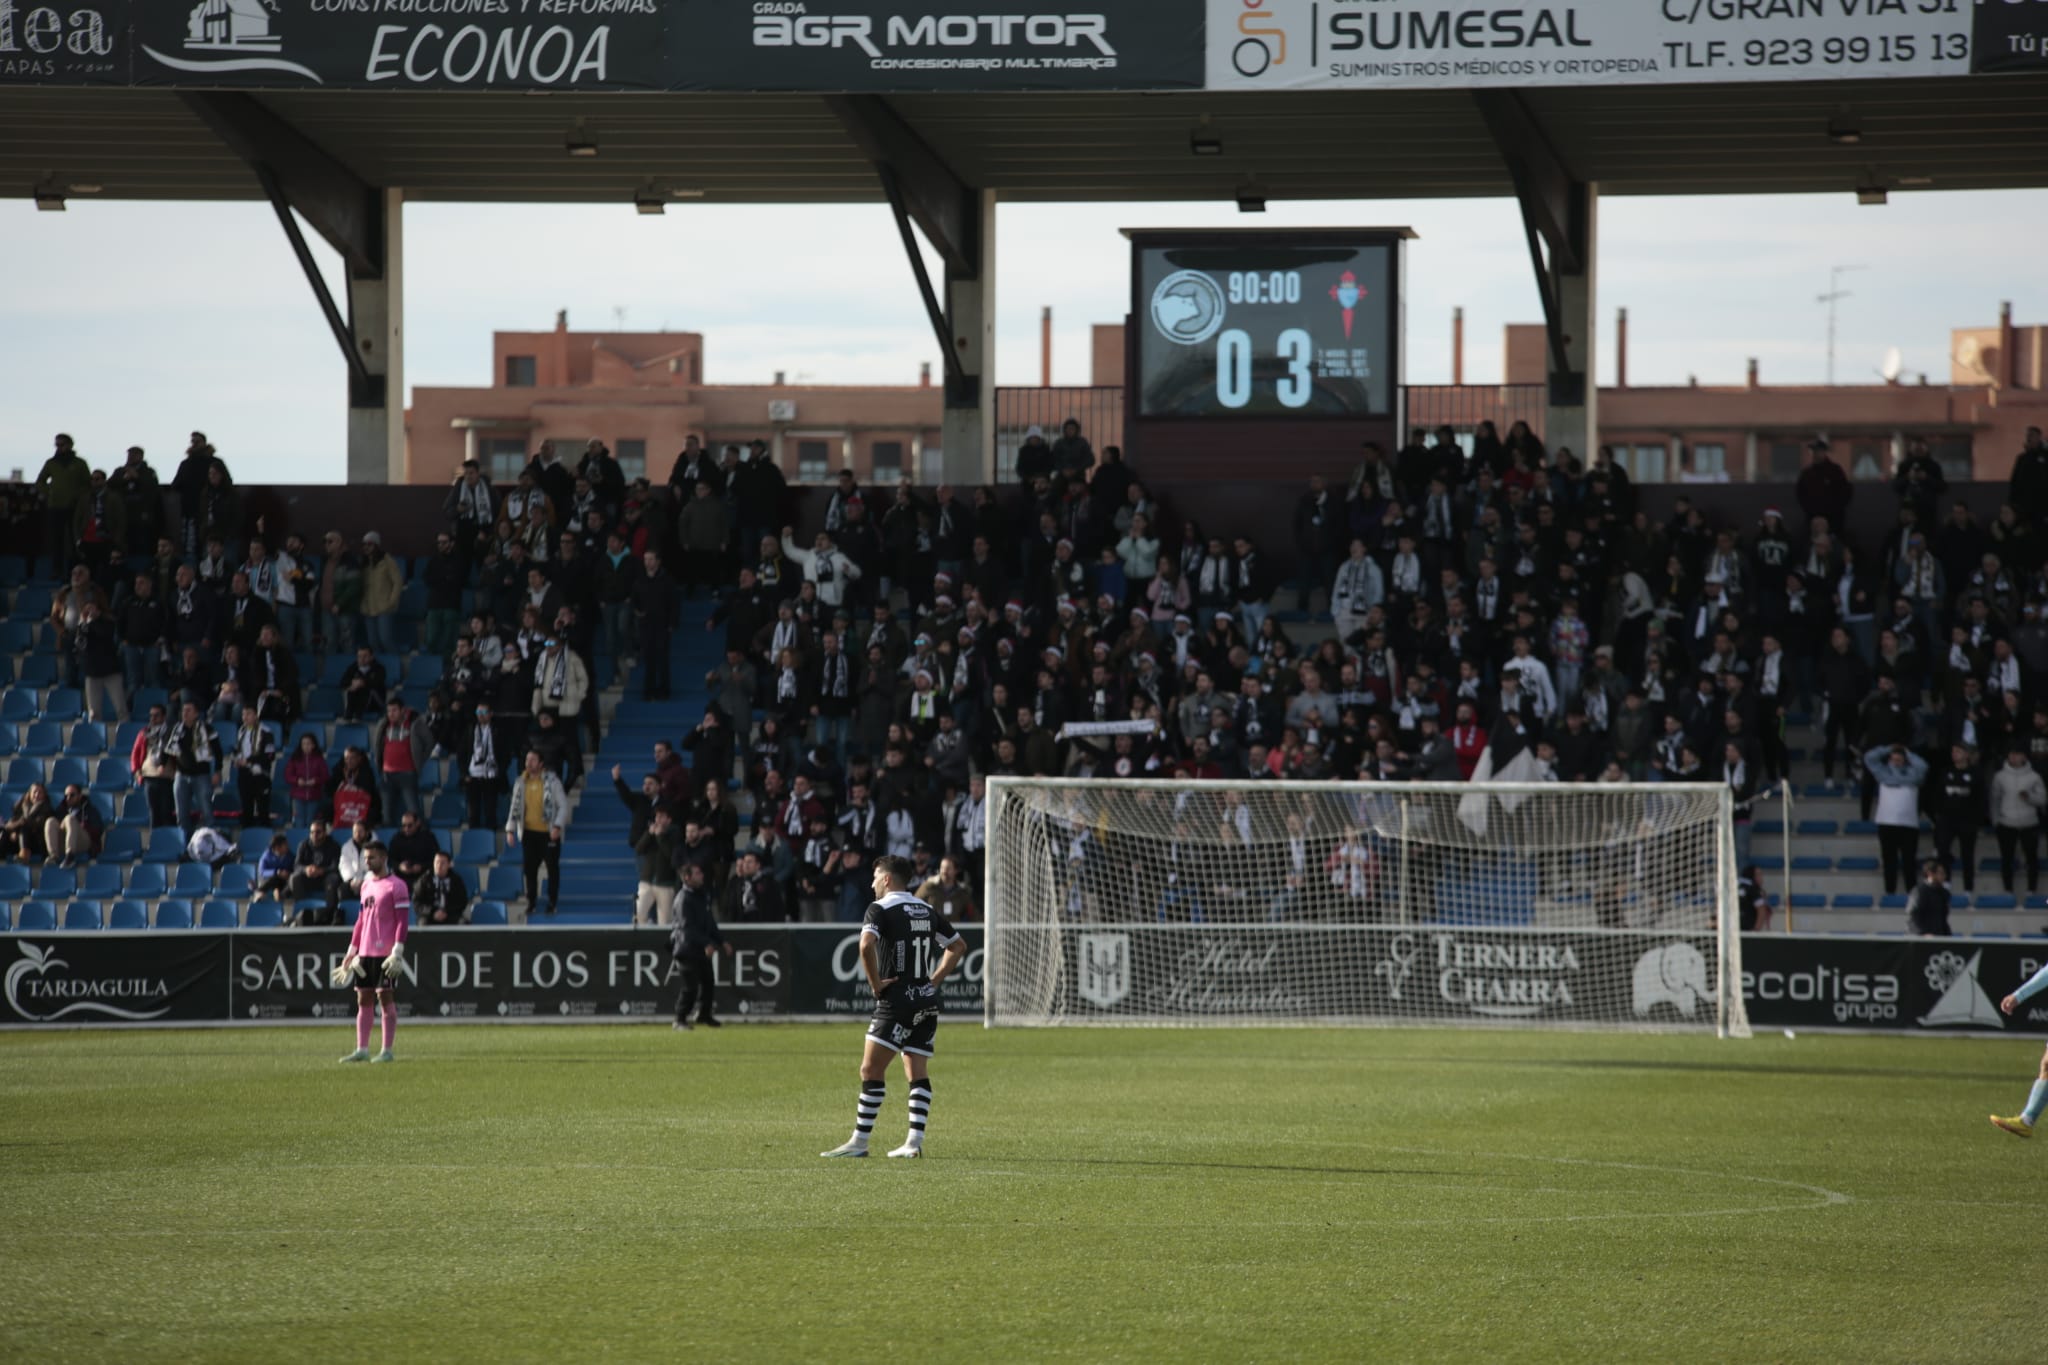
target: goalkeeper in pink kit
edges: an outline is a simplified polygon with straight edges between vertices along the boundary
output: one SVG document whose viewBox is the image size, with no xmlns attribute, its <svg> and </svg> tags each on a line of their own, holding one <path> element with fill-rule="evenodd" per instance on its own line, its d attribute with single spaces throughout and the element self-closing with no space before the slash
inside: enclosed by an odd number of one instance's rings
<svg viewBox="0 0 2048 1365">
<path fill-rule="evenodd" d="M 363 849 L 367 874 L 360 888 L 361 909 L 346 955 L 331 977 L 337 987 L 354 983 L 358 1001 L 356 1050 L 340 1059 L 343 1063 L 392 1062 L 397 1017 L 394 988 L 402 978 L 411 907 L 407 882 L 390 872 L 388 851 L 382 841 L 373 841 Z M 382 1050 L 374 1056 L 368 1051 L 374 1009 L 382 1005 Z"/>
</svg>

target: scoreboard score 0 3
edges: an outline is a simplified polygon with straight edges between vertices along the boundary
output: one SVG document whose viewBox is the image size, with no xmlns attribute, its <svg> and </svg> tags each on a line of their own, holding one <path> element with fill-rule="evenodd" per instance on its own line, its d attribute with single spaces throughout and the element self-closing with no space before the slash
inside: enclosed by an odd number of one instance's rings
<svg viewBox="0 0 2048 1365">
<path fill-rule="evenodd" d="M 1138 417 L 1352 418 L 1393 416 L 1399 388 L 1404 247 L 1414 234 L 1406 228 L 1214 231 L 1133 230 L 1132 316 L 1137 332 Z"/>
</svg>

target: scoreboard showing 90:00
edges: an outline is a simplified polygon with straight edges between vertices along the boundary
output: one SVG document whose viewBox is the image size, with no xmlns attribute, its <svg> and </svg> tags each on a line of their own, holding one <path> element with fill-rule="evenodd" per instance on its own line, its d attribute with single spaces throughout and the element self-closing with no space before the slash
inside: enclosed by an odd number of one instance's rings
<svg viewBox="0 0 2048 1365">
<path fill-rule="evenodd" d="M 1399 376 L 1398 329 L 1403 228 L 1350 231 L 1161 233 L 1133 232 L 1133 320 L 1138 328 L 1139 417 L 1351 418 L 1392 415 Z"/>
</svg>

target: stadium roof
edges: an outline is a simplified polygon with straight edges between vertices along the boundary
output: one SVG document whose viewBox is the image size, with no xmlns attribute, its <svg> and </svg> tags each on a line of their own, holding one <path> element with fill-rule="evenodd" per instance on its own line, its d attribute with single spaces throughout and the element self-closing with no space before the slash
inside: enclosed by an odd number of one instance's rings
<svg viewBox="0 0 2048 1365">
<path fill-rule="evenodd" d="M 1371 91 L 897 94 L 886 100 L 962 182 L 1020 201 L 1227 200 L 1250 179 L 1271 199 L 1507 196 L 1514 192 L 1504 160 L 1472 96 L 1458 90 Z M 298 91 L 257 92 L 259 102 L 370 185 L 400 187 L 415 201 L 622 202 L 647 185 L 713 202 L 852 202 L 882 198 L 874 168 L 821 95 L 708 93 L 445 93 Z M 1599 182 L 1603 193 L 1653 195 L 1935 189 L 2048 187 L 2048 73 L 1976 77 L 1740 85 L 1600 86 L 1523 90 L 1520 97 L 1573 179 Z M 252 170 L 171 89 L 0 88 L 0 187 L 25 195 L 38 186 L 125 199 L 261 199 Z M 564 142 L 579 119 L 600 146 L 597 156 L 569 156 Z M 1193 155 L 1189 138 L 1199 125 L 1222 142 L 1221 155 Z"/>
</svg>

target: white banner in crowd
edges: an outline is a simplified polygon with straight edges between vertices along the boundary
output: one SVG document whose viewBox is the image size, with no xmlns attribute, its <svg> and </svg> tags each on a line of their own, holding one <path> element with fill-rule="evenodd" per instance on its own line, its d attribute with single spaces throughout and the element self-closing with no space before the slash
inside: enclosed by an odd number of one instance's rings
<svg viewBox="0 0 2048 1365">
<path fill-rule="evenodd" d="M 1207 0 L 1207 84 L 1210 89 L 1470 88 L 1695 83 L 1967 75 L 1971 68 L 1974 0 L 1582 0 L 1576 4 L 1518 4 L 1510 0 Z"/>
</svg>

